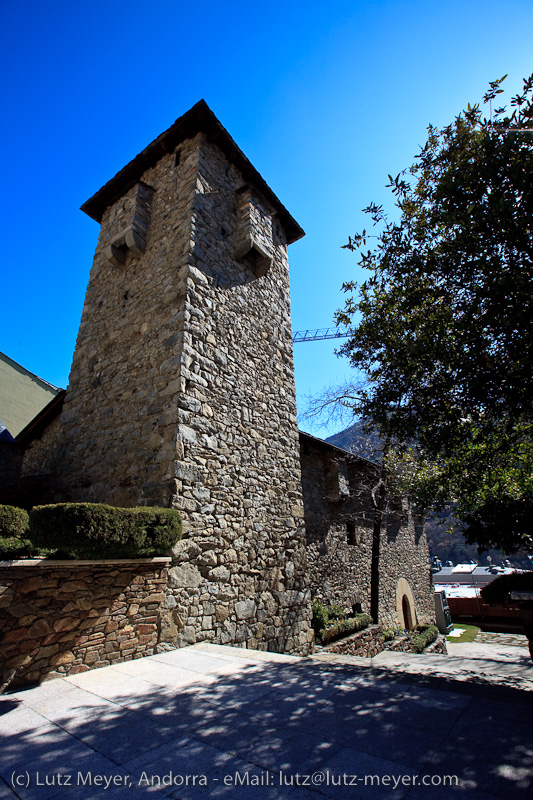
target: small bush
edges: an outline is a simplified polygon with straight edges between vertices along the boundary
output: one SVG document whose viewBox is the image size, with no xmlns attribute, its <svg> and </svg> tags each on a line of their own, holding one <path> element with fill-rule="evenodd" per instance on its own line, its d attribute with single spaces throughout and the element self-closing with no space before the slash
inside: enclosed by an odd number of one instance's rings
<svg viewBox="0 0 533 800">
<path fill-rule="evenodd" d="M 353 617 L 337 621 L 329 627 L 319 632 L 318 637 L 323 644 L 327 644 L 332 641 L 343 636 L 362 630 L 372 624 L 372 617 L 368 614 L 361 613 Z"/>
<path fill-rule="evenodd" d="M 435 625 L 431 625 L 415 635 L 412 640 L 411 644 L 410 651 L 416 653 L 422 653 L 426 647 L 437 639 L 438 635 L 438 630 Z"/>
<path fill-rule="evenodd" d="M 328 619 L 326 608 L 321 602 L 315 599 L 312 603 L 312 616 L 311 625 L 316 635 L 318 636 L 322 630 L 327 627 Z"/>
<path fill-rule="evenodd" d="M 482 588 L 481 592 L 481 596 L 484 602 L 491 605 L 501 605 L 508 601 L 511 591 L 529 591 L 533 590 L 533 572 L 526 572 L 500 576 Z"/>
<path fill-rule="evenodd" d="M 0 505 L 0 560 L 10 560 L 18 558 L 22 556 L 28 556 L 31 552 L 31 543 L 28 538 L 29 516 L 27 512 L 23 509 L 7 505 Z"/>
<path fill-rule="evenodd" d="M 319 635 L 321 631 L 328 627 L 329 623 L 333 620 L 342 619 L 347 615 L 341 606 L 335 605 L 324 605 L 319 600 L 315 599 L 312 604 L 312 620 L 311 625 L 317 636 Z"/>
<path fill-rule="evenodd" d="M 327 615 L 328 621 L 336 620 L 345 618 L 347 616 L 347 612 L 339 605 L 330 605 L 325 607 Z"/>
<path fill-rule="evenodd" d="M 30 514 L 30 538 L 35 546 L 55 550 L 56 554 L 69 558 L 112 558 L 149 557 L 163 554 L 181 538 L 181 518 L 177 510 L 147 507 L 129 508 L 118 508 L 101 504 L 79 503 L 62 503 L 35 507 Z"/>
<path fill-rule="evenodd" d="M 17 507 L 6 505 L 0 505 L 0 537 L 15 537 L 21 539 L 27 536 L 29 524 L 29 517 L 28 512 L 23 509 Z"/>
<path fill-rule="evenodd" d="M 390 627 L 385 629 L 384 629 L 382 633 L 382 637 L 384 642 L 391 641 L 395 638 L 397 631 L 395 628 Z"/>
<path fill-rule="evenodd" d="M 31 541 L 20 539 L 16 537 L 0 537 L 0 560 L 15 560 L 19 558 L 29 556 L 31 551 Z"/>
<path fill-rule="evenodd" d="M 312 620 L 311 624 L 317 639 L 321 643 L 326 644 L 342 636 L 361 630 L 373 622 L 370 615 L 361 613 L 349 616 L 341 606 L 335 605 L 324 605 L 319 600 L 315 599 L 312 604 Z"/>
</svg>

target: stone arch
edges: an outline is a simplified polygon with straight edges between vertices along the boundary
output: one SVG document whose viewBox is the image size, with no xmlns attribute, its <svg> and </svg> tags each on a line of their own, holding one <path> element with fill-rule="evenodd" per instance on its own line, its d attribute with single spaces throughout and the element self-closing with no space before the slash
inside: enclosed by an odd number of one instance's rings
<svg viewBox="0 0 533 800">
<path fill-rule="evenodd" d="M 396 592 L 396 606 L 399 623 L 402 628 L 407 630 L 411 630 L 415 628 L 417 624 L 416 606 L 413 594 L 410 586 L 407 580 L 401 577 L 398 582 Z"/>
</svg>

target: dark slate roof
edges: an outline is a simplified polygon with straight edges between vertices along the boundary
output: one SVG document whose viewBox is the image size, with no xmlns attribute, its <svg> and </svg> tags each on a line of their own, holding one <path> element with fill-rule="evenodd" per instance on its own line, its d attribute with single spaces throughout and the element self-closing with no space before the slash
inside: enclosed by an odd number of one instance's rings
<svg viewBox="0 0 533 800">
<path fill-rule="evenodd" d="M 304 444 L 306 443 L 330 452 L 332 456 L 342 457 L 352 462 L 361 462 L 367 466 L 371 467 L 376 471 L 380 466 L 361 456 L 354 454 L 327 441 L 314 436 L 299 429 L 299 434 L 300 444 Z"/>
<path fill-rule="evenodd" d="M 210 141 L 217 145 L 229 161 L 239 169 L 245 181 L 254 186 L 274 208 L 285 231 L 289 244 L 304 236 L 304 231 L 296 222 L 269 187 L 210 109 L 204 100 L 200 100 L 165 132 L 161 134 L 91 198 L 81 206 L 82 210 L 98 222 L 101 222 L 105 210 L 112 205 L 139 181 L 146 170 L 152 167 L 165 155 L 174 151 L 179 144 L 200 132 L 204 133 Z"/>
</svg>

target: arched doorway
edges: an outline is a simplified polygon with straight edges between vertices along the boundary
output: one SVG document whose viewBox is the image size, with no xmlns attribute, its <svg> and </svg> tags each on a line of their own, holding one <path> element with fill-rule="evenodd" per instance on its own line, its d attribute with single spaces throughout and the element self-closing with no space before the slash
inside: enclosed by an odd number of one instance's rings
<svg viewBox="0 0 533 800">
<path fill-rule="evenodd" d="M 413 623 L 409 601 L 406 595 L 403 595 L 402 600 L 402 610 L 404 625 L 404 630 L 411 630 L 415 627 Z"/>
<path fill-rule="evenodd" d="M 413 594 L 410 586 L 408 582 L 405 578 L 400 578 L 397 585 L 396 594 L 396 604 L 398 620 L 401 627 L 405 630 L 413 630 L 416 626 L 418 621 L 417 618 L 416 607 Z"/>
</svg>

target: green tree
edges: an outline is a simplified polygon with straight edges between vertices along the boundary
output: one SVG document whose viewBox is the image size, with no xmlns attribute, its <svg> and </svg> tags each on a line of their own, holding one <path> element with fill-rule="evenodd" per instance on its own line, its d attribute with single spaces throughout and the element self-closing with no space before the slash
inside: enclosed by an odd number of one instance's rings
<svg viewBox="0 0 533 800">
<path fill-rule="evenodd" d="M 337 313 L 337 323 L 350 325 L 353 333 L 340 350 L 367 379 L 350 401 L 355 414 L 377 428 L 384 439 L 399 442 L 391 460 L 403 462 L 411 491 L 424 506 L 440 508 L 453 501 L 458 519 L 466 524 L 466 540 L 510 552 L 533 547 L 533 326 L 533 76 L 525 80 L 522 93 L 512 98 L 510 113 L 503 107 L 492 109 L 504 78 L 493 82 L 484 98 L 491 111 L 485 118 L 479 105 L 470 106 L 443 130 L 428 127 L 428 138 L 413 166 L 389 181 L 399 213 L 396 221 L 388 221 L 382 207 L 372 203 L 365 209 L 381 232 L 374 238 L 366 231 L 349 238 L 347 249 L 360 251 L 359 264 L 371 274 L 360 286 L 351 281 L 342 286 L 347 295 L 344 308 Z"/>
</svg>

